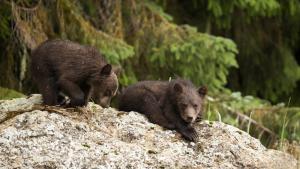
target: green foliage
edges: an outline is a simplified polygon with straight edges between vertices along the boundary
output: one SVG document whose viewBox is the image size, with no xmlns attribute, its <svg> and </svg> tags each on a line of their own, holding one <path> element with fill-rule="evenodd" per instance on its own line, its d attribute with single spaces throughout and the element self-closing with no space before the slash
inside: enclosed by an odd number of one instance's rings
<svg viewBox="0 0 300 169">
<path fill-rule="evenodd" d="M 270 103 L 264 100 L 259 99 L 252 96 L 245 96 L 243 97 L 240 92 L 234 92 L 226 99 L 224 99 L 229 101 L 226 104 L 226 105 L 231 107 L 233 110 L 247 112 L 251 112 L 251 110 L 255 109 L 264 108 L 262 107 L 270 106 Z M 225 97 L 227 96 L 222 96 Z"/>
<path fill-rule="evenodd" d="M 173 17 L 177 23 L 185 23 L 195 26 L 201 31 L 224 36 L 232 39 L 237 45 L 239 53 L 237 57 L 239 69 L 231 69 L 228 87 L 236 91 L 241 91 L 246 94 L 258 96 L 270 100 L 274 103 L 281 101 L 286 101 L 294 93 L 299 93 L 297 83 L 300 84 L 299 65 L 295 59 L 299 52 L 300 34 L 300 0 L 294 0 L 289 1 L 281 0 L 230 0 L 226 1 L 220 0 L 197 0 L 187 1 L 157 0 Z"/>
<path fill-rule="evenodd" d="M 226 1 L 218 0 L 211 0 L 207 1 L 207 11 L 208 11 L 211 18 L 211 19 L 215 21 L 219 27 L 231 27 L 231 25 L 232 19 L 236 19 L 230 15 L 237 11 L 234 10 L 242 10 L 247 15 L 242 15 L 244 20 L 245 19 L 249 23 L 251 19 L 255 19 L 258 16 L 265 16 L 269 17 L 274 15 L 279 12 L 280 5 L 279 4 L 276 0 L 230 0 Z M 193 0 L 196 1 L 200 1 L 198 0 Z"/>
<path fill-rule="evenodd" d="M 220 112 L 223 122 L 236 126 L 246 131 L 249 131 L 249 133 L 256 137 L 260 137 L 259 135 L 262 131 L 261 125 L 262 126 L 276 134 L 276 139 L 285 140 L 285 139 L 292 140 L 300 141 L 300 125 L 299 121 L 300 117 L 300 109 L 296 107 L 286 107 L 283 103 L 275 105 L 271 105 L 268 101 L 263 100 L 250 96 L 241 96 L 241 93 L 237 92 L 228 95 L 227 94 L 221 95 L 217 95 L 211 98 L 208 98 L 207 108 L 205 116 L 205 119 L 214 120 L 219 120 L 218 112 Z M 264 141 L 261 137 L 263 143 L 270 146 L 270 139 L 265 139 Z M 239 112 L 248 118 L 244 119 L 238 118 Z M 257 124 L 254 124 L 248 119 L 254 120 Z M 267 133 L 262 133 L 270 137 L 272 137 Z"/>
<path fill-rule="evenodd" d="M 283 134 L 279 137 L 284 138 L 290 140 L 300 140 L 300 126 L 299 122 L 300 116 L 300 109 L 296 107 L 291 107 L 289 108 L 282 108 L 277 111 L 277 113 L 269 114 L 265 116 L 262 120 L 266 123 L 266 126 L 274 130 L 274 131 L 279 134 Z"/>
<path fill-rule="evenodd" d="M 151 1 L 122 1 L 122 4 L 118 1 L 107 1 L 104 3 L 91 3 L 91 1 L 80 1 L 83 6 L 83 10 L 87 16 L 84 17 L 89 19 L 94 26 L 101 29 L 111 36 L 116 37 L 124 37 L 124 41 L 134 47 L 135 52 L 134 57 L 121 61 L 124 69 L 120 81 L 122 85 L 127 85 L 143 79 L 162 79 L 166 80 L 170 77 L 181 76 L 190 79 L 198 85 L 202 84 L 207 84 L 211 91 L 222 89 L 227 82 L 227 76 L 230 67 L 237 67 L 235 56 L 237 53 L 236 45 L 231 40 L 199 33 L 196 28 L 186 25 L 178 26 L 170 22 L 173 19 L 167 14 L 157 5 Z M 108 30 L 106 26 L 101 26 L 100 22 L 106 25 L 116 25 L 112 28 Z M 104 21 L 100 21 L 99 18 L 105 18 Z M 106 44 L 108 40 L 101 40 Z M 121 4 L 124 8 L 118 8 Z M 111 13 L 111 15 L 107 15 L 104 13 Z M 75 37 L 67 36 L 71 39 Z M 97 13 L 95 10 L 102 11 Z M 74 33 L 70 33 L 72 36 Z M 133 6 L 136 8 L 131 8 Z"/>
<path fill-rule="evenodd" d="M 23 94 L 13 90 L 5 88 L 0 87 L 0 100 L 6 100 L 14 98 L 24 97 L 24 96 Z"/>
<path fill-rule="evenodd" d="M 172 21 L 173 19 L 174 18 L 170 15 L 166 13 L 165 12 L 162 8 L 152 1 L 147 0 L 143 0 L 143 2 L 151 11 L 152 12 L 162 17 L 168 21 Z"/>
<path fill-rule="evenodd" d="M 210 89 L 210 91 L 216 91 L 222 89 L 227 82 L 227 76 L 230 67 L 237 67 L 235 56 L 237 53 L 236 45 L 231 40 L 200 33 L 198 32 L 196 28 L 186 25 L 179 26 L 169 22 L 162 14 L 162 10 L 157 10 L 159 7 L 152 7 L 156 4 L 150 3 L 150 8 L 148 3 L 138 3 L 136 9 L 126 13 L 129 21 L 129 25 L 141 25 L 135 29 L 138 30 L 143 30 L 143 32 L 136 32 L 136 36 L 128 40 L 134 46 L 136 51 L 135 58 L 140 61 L 138 63 L 132 62 L 134 67 L 144 65 L 143 71 L 135 70 L 135 72 L 140 79 L 162 79 L 166 80 L 170 77 L 180 76 L 191 80 L 198 85 L 207 85 Z M 143 13 L 139 16 L 131 16 L 135 13 Z"/>
<path fill-rule="evenodd" d="M 157 33 L 157 37 L 160 41 L 157 46 L 153 47 L 148 56 L 153 66 L 169 69 L 169 71 L 177 75 L 190 79 L 195 83 L 199 85 L 205 85 L 209 84 L 208 87 L 213 90 L 222 88 L 227 82 L 228 69 L 231 67 L 238 67 L 235 58 L 237 51 L 235 44 L 230 40 L 199 33 L 195 28 L 186 25 L 179 27 L 171 26 L 166 28 L 165 25 L 159 25 L 162 27 L 158 27 L 159 33 Z"/>
<path fill-rule="evenodd" d="M 103 53 L 110 63 L 116 64 L 120 64 L 120 60 L 121 61 L 133 55 L 134 52 L 132 47 L 121 40 L 110 36 L 103 32 L 96 29 L 88 22 L 82 17 L 82 14 L 78 8 L 73 2 L 66 0 L 58 0 L 59 10 L 63 13 L 59 16 L 61 32 L 61 35 L 65 38 L 79 42 L 83 44 L 88 44 L 98 48 L 101 53 Z"/>
<path fill-rule="evenodd" d="M 192 0 L 188 2 L 183 2 L 177 1 L 177 4 L 170 0 L 158 0 L 156 1 L 164 7 L 164 8 L 168 8 L 168 5 L 175 5 L 177 9 L 180 4 L 184 8 L 186 13 L 193 13 L 195 19 L 203 19 L 202 23 L 209 21 L 215 22 L 218 28 L 228 28 L 232 27 L 232 23 L 236 19 L 235 14 L 242 18 L 242 19 L 248 23 L 254 20 L 258 17 L 270 17 L 275 15 L 280 12 L 280 3 L 276 0 L 225 0 L 227 1 L 219 0 L 209 0 L 205 1 L 201 0 Z"/>
</svg>

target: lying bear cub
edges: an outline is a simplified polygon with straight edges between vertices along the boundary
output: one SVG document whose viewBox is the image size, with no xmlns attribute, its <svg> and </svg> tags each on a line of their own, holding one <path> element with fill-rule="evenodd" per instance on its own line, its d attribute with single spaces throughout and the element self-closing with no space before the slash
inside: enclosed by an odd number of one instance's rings
<svg viewBox="0 0 300 169">
<path fill-rule="evenodd" d="M 63 97 L 60 93 L 67 95 L 70 99 L 70 104 L 65 105 L 70 107 L 79 106 L 85 106 L 91 97 L 97 104 L 99 104 L 104 107 L 109 107 L 111 99 L 116 93 L 118 86 L 118 80 L 116 75 L 112 70 L 112 66 L 108 64 L 102 55 L 93 47 L 85 46 L 66 40 L 50 40 L 43 43 L 32 52 L 31 63 L 31 71 L 33 79 L 43 97 L 44 103 L 48 105 L 61 105 L 65 103 Z"/>
<path fill-rule="evenodd" d="M 146 115 L 151 122 L 162 126 L 169 129 L 175 129 L 184 136 L 187 140 L 192 141 L 197 141 L 198 136 L 195 130 L 192 126 L 198 116 L 202 114 L 204 98 L 207 92 L 207 88 L 203 87 L 196 89 L 193 84 L 189 81 L 181 79 L 176 79 L 169 82 L 161 81 L 145 81 L 139 82 L 126 88 L 122 93 L 119 98 L 119 109 L 123 111 L 136 111 Z"/>
</svg>

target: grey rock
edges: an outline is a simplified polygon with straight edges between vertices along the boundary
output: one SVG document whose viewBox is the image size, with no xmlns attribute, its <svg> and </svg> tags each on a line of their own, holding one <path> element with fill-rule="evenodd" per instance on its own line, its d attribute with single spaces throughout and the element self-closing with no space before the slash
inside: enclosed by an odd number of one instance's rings
<svg viewBox="0 0 300 169">
<path fill-rule="evenodd" d="M 150 123 L 144 116 L 134 112 L 121 112 L 112 108 L 104 109 L 97 105 L 90 103 L 84 108 L 72 110 L 59 108 L 38 109 L 33 106 L 41 103 L 41 95 L 33 95 L 30 97 L 0 102 L 0 168 L 100 168 L 211 168 L 215 169 L 238 168 L 297 169 L 297 162 L 291 155 L 275 150 L 265 148 L 259 141 L 248 134 L 232 126 L 219 122 L 208 123 L 206 121 L 196 124 L 196 129 L 199 134 L 199 141 L 196 143 L 189 143 L 183 140 L 177 132 L 164 129 L 157 125 Z M 13 114 L 11 112 L 20 112 Z"/>
</svg>

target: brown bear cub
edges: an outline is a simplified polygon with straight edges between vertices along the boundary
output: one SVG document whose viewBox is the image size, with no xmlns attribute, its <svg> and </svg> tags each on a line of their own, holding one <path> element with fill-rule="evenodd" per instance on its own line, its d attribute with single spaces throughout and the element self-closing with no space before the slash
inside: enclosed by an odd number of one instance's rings
<svg viewBox="0 0 300 169">
<path fill-rule="evenodd" d="M 207 88 L 203 87 L 196 89 L 193 84 L 189 81 L 181 79 L 177 79 L 169 82 L 159 81 L 145 81 L 139 82 L 126 88 L 122 93 L 119 98 L 119 109 L 123 111 L 136 111 L 141 113 L 147 116 L 151 123 L 155 123 L 166 128 L 171 129 L 175 129 L 180 133 L 187 139 L 191 141 L 197 141 L 198 136 L 195 130 L 192 126 L 199 114 L 201 117 L 203 106 L 204 98 L 207 92 Z"/>
<path fill-rule="evenodd" d="M 85 106 L 91 97 L 97 104 L 99 104 L 104 107 L 109 107 L 111 99 L 116 93 L 118 86 L 118 80 L 116 75 L 112 70 L 112 66 L 106 62 L 102 55 L 93 47 L 85 46 L 66 40 L 50 40 L 43 43 L 32 52 L 31 63 L 31 71 L 33 79 L 43 97 L 44 103 L 48 105 L 59 105 L 62 101 L 62 97 L 59 93 L 63 93 L 70 98 L 70 103 L 66 106 Z"/>
</svg>

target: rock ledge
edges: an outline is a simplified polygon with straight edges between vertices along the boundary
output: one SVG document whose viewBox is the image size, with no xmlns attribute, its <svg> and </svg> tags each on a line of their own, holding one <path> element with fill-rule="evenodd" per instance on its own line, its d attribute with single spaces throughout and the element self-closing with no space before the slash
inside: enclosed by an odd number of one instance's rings
<svg viewBox="0 0 300 169">
<path fill-rule="evenodd" d="M 232 126 L 219 122 L 207 123 L 209 122 L 200 122 L 196 127 L 200 138 L 198 143 L 191 143 L 185 142 L 175 131 L 165 130 L 157 125 L 148 122 L 144 116 L 134 112 L 120 112 L 112 108 L 104 109 L 92 103 L 85 108 L 77 109 L 65 109 L 52 107 L 34 106 L 41 103 L 41 99 L 40 95 L 33 95 L 28 98 L 23 98 L 0 102 L 0 168 L 223 168 L 246 168 L 297 169 L 297 162 L 292 156 L 276 150 L 267 149 L 256 139 L 244 132 Z"/>
</svg>

